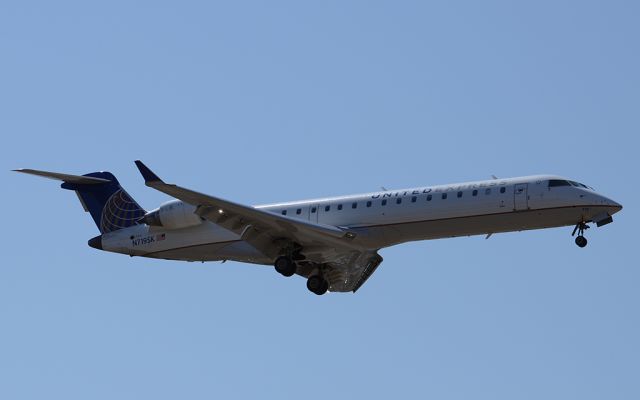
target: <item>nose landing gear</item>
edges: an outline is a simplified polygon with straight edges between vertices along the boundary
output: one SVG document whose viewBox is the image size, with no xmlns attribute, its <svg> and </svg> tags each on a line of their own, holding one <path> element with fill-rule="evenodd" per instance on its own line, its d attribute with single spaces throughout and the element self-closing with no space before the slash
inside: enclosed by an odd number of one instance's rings
<svg viewBox="0 0 640 400">
<path fill-rule="evenodd" d="M 575 236 L 577 231 L 578 235 L 575 239 L 575 244 L 581 248 L 583 248 L 587 245 L 588 241 L 587 240 L 584 236 L 584 231 L 590 227 L 585 223 L 583 222 L 579 222 L 575 227 L 572 233 L 572 236 Z"/>
</svg>

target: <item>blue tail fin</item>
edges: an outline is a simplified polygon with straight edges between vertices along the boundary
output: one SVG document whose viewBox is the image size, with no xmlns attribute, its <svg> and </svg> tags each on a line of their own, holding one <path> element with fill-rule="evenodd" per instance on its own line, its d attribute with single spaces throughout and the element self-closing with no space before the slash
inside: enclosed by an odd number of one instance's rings
<svg viewBox="0 0 640 400">
<path fill-rule="evenodd" d="M 120 185 L 114 175 L 109 172 L 93 172 L 82 176 L 108 180 L 108 182 L 97 182 L 83 183 L 78 179 L 71 181 L 65 181 L 61 186 L 63 189 L 74 190 L 78 195 L 86 211 L 90 213 L 101 233 L 111 232 L 138 224 L 138 220 L 144 216 L 146 212 Z"/>
</svg>

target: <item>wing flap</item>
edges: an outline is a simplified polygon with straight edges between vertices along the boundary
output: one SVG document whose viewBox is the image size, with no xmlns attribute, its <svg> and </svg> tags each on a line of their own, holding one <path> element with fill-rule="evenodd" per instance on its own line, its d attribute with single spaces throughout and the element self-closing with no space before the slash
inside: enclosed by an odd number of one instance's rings
<svg viewBox="0 0 640 400">
<path fill-rule="evenodd" d="M 368 280 L 382 262 L 383 258 L 376 252 L 354 252 L 342 261 L 336 261 L 329 264 L 325 276 L 328 280 L 330 284 L 329 290 L 333 292 L 345 292 L 350 291 L 354 293 Z"/>
</svg>

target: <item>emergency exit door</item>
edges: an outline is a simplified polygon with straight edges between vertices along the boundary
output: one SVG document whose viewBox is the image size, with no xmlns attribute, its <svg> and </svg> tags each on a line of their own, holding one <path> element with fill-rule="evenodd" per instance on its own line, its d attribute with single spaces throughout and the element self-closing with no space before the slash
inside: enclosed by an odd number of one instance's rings
<svg viewBox="0 0 640 400">
<path fill-rule="evenodd" d="M 514 210 L 528 210 L 528 183 L 523 184 L 516 184 L 514 188 Z"/>
</svg>

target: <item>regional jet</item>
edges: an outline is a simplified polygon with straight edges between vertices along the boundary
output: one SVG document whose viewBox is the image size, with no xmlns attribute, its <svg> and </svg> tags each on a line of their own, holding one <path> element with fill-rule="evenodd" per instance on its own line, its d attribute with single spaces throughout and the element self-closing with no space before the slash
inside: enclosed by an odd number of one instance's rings
<svg viewBox="0 0 640 400">
<path fill-rule="evenodd" d="M 544 175 L 499 179 L 397 190 L 384 190 L 372 193 L 254 206 L 248 206 L 165 182 L 140 161 L 135 161 L 146 185 L 175 198 L 147 212 L 122 188 L 114 175 L 108 172 L 96 172 L 83 175 L 74 175 L 21 168 L 15 171 L 63 181 L 60 187 L 76 192 L 85 211 L 89 212 L 101 234 L 89 240 L 89 246 L 101 250 L 135 256 L 184 261 L 235 261 L 274 266 L 276 271 L 286 277 L 297 275 L 305 277 L 308 290 L 318 295 L 330 292 L 357 292 L 381 263 L 380 249 L 405 242 L 473 235 L 491 235 L 496 233 L 569 226 L 575 226 L 572 233 L 579 248 L 588 245 L 584 233 L 591 223 L 602 226 L 612 222 L 612 215 L 623 208 L 620 204 L 598 193 L 590 186 L 561 177 Z"/>
</svg>

